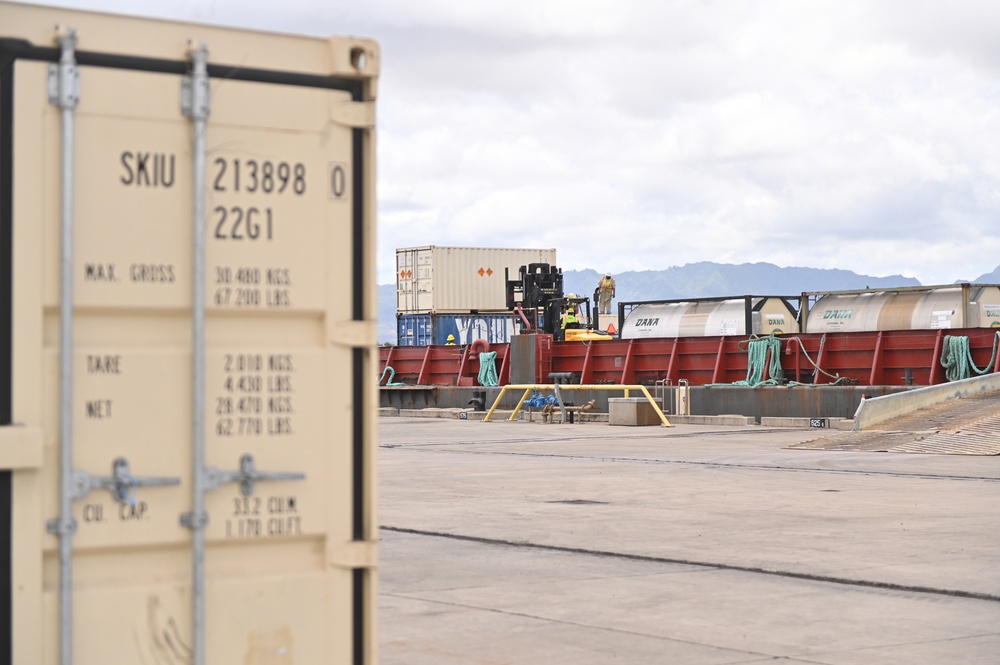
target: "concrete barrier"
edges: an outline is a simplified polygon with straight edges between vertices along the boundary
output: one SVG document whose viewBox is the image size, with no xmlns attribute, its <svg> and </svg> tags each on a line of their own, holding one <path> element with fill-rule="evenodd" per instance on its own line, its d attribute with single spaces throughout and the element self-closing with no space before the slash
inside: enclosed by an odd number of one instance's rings
<svg viewBox="0 0 1000 665">
<path fill-rule="evenodd" d="M 660 417 L 655 408 L 646 398 L 609 398 L 609 424 L 625 426 L 658 426 L 662 424 Z"/>
<path fill-rule="evenodd" d="M 887 421 L 949 400 L 972 395 L 1000 391 L 1000 373 L 996 373 L 943 384 L 918 388 L 902 393 L 862 400 L 854 416 L 854 431 L 861 431 Z"/>
</svg>

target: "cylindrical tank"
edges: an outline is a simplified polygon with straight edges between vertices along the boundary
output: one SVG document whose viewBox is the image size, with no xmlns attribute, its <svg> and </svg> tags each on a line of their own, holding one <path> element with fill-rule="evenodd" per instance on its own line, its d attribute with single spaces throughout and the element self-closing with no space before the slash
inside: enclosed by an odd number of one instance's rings
<svg viewBox="0 0 1000 665">
<path fill-rule="evenodd" d="M 975 298 L 974 303 L 970 301 L 970 309 L 979 317 L 975 324 L 976 327 L 990 328 L 1000 328 L 1000 287 L 996 286 L 988 286 L 982 288 L 981 292 L 975 294 Z"/>
<path fill-rule="evenodd" d="M 1000 327 L 1000 285 L 953 285 L 891 291 L 875 291 L 852 293 L 833 293 L 821 296 L 810 308 L 805 332 L 851 332 L 913 329 L 918 330 L 981 327 Z"/>
<path fill-rule="evenodd" d="M 750 297 L 749 298 L 678 301 L 638 304 L 627 316 L 622 326 L 621 337 L 625 339 L 640 338 L 723 336 L 747 335 L 748 320 L 751 333 L 760 334 L 799 332 L 794 308 L 782 297 Z"/>
</svg>

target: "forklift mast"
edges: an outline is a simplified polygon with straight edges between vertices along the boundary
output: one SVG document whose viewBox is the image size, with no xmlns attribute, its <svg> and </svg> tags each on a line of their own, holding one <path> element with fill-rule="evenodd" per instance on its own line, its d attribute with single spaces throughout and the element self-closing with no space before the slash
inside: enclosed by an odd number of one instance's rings
<svg viewBox="0 0 1000 665">
<path fill-rule="evenodd" d="M 519 268 L 517 279 L 510 279 L 509 270 L 505 269 L 506 301 L 508 309 L 518 312 L 519 333 L 542 332 L 559 336 L 562 330 L 562 314 L 571 304 L 574 308 L 578 317 L 587 322 L 586 327 L 593 330 L 599 329 L 596 309 L 592 312 L 590 298 L 563 293 L 563 276 L 561 268 L 545 263 L 534 263 Z M 585 309 L 585 319 L 581 316 Z M 596 295 L 594 302 L 596 307 Z"/>
<path fill-rule="evenodd" d="M 563 299 L 563 277 L 561 268 L 545 263 L 533 263 L 519 268 L 517 279 L 510 279 L 509 270 L 505 268 L 506 302 L 508 309 L 519 312 L 520 333 L 539 331 L 538 314 L 542 314 L 542 330 L 553 335 L 560 325 L 560 310 L 555 310 L 554 315 L 550 312 L 549 303 Z"/>
</svg>

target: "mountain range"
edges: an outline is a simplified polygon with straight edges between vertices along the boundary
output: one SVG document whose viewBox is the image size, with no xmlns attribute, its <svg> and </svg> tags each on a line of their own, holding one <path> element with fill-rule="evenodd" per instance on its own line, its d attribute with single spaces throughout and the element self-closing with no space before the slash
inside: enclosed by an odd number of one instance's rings
<svg viewBox="0 0 1000 665">
<path fill-rule="evenodd" d="M 632 271 L 615 274 L 617 292 L 616 301 L 636 301 L 754 295 L 761 296 L 799 296 L 802 292 L 888 288 L 922 285 L 918 280 L 898 275 L 878 277 L 858 274 L 847 270 L 800 267 L 782 267 L 768 263 L 725 264 L 710 262 L 698 262 L 656 271 Z M 378 286 L 378 341 L 396 343 L 395 299 L 395 283 Z M 564 292 L 591 297 L 602 274 L 592 269 L 563 271 Z M 993 284 L 1000 283 L 1000 265 L 991 272 L 969 282 Z"/>
</svg>

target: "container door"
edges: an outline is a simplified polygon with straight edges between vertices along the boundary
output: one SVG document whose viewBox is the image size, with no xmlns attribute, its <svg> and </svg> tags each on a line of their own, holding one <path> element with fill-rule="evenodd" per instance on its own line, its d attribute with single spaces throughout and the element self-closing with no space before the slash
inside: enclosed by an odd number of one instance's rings
<svg viewBox="0 0 1000 665">
<path fill-rule="evenodd" d="M 90 481 L 73 505 L 73 662 L 77 665 L 113 663 L 183 663 L 192 662 L 192 532 L 180 522 L 192 509 L 192 198 L 195 186 L 206 191 L 206 512 L 205 663 L 373 663 L 373 413 L 374 339 L 373 233 L 370 212 L 371 141 L 367 129 L 340 122 L 336 110 L 357 101 L 349 86 L 325 87 L 329 77 L 224 68 L 212 72 L 206 183 L 192 183 L 192 122 L 182 115 L 184 52 L 174 62 L 109 55 L 80 56 L 80 104 L 76 112 L 73 400 L 73 466 Z M 44 520 L 59 513 L 59 251 L 60 111 L 48 103 L 46 52 L 9 60 L 2 110 L 13 110 L 13 144 L 0 140 L 5 159 L 3 199 L 14 250 L 14 369 L 1 379 L 14 387 L 12 420 L 42 428 L 45 460 L 39 472 L 19 475 L 8 491 L 10 472 L 0 470 L 0 512 L 17 515 L 12 562 L 0 554 L 0 576 L 22 588 L 15 597 L 0 583 L 0 602 L 11 605 L 15 662 L 56 663 L 60 641 L 58 536 L 44 534 Z M 0 552 L 11 552 L 10 529 L 0 515 Z M 91 48 L 115 38 L 111 30 L 99 35 L 81 33 Z M 177 481 L 145 484 L 150 477 Z"/>
<path fill-rule="evenodd" d="M 397 250 L 397 267 L 396 271 L 397 291 L 397 313 L 409 313 L 428 312 L 434 310 L 434 247 L 423 247 L 422 248 L 402 249 Z"/>
</svg>

